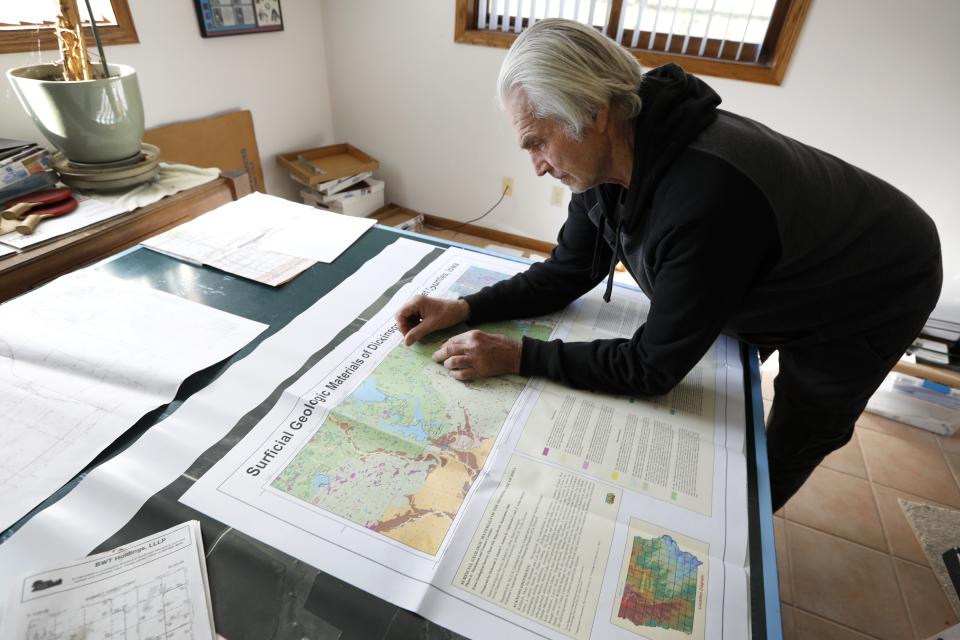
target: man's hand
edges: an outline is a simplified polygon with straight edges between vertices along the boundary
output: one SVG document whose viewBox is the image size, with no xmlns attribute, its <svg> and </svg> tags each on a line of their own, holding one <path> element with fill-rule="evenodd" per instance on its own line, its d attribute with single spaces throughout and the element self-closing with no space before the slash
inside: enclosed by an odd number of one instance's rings
<svg viewBox="0 0 960 640">
<path fill-rule="evenodd" d="M 472 330 L 450 338 L 432 357 L 435 362 L 442 363 L 449 370 L 452 377 L 463 381 L 505 374 L 519 373 L 521 356 L 521 343 L 505 336 Z"/>
<path fill-rule="evenodd" d="M 404 336 L 404 346 L 410 346 L 429 334 L 466 321 L 469 317 L 470 308 L 467 302 L 463 300 L 450 300 L 417 295 L 407 302 L 396 314 L 396 319 L 399 329 Z"/>
</svg>

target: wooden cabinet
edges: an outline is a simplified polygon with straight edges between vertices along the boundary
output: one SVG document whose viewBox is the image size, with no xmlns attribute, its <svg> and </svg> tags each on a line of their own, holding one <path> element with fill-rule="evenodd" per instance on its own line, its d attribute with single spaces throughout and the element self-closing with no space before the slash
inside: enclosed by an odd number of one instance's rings
<svg viewBox="0 0 960 640">
<path fill-rule="evenodd" d="M 147 238 L 192 219 L 219 206 L 250 193 L 250 182 L 246 173 L 224 174 L 214 181 L 167 197 L 155 203 L 27 249 L 15 254 L 0 257 L 0 303 L 84 265 L 100 260 L 137 244 Z"/>
</svg>

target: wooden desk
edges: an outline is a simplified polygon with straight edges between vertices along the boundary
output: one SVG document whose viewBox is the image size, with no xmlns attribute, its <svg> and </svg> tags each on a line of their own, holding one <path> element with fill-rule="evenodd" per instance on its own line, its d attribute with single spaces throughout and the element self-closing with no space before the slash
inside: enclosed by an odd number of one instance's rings
<svg viewBox="0 0 960 640">
<path fill-rule="evenodd" d="M 155 203 L 98 223 L 17 253 L 0 258 L 0 303 L 84 265 L 107 257 L 137 244 L 145 239 L 198 216 L 212 209 L 251 193 L 249 178 L 246 173 L 233 172 L 208 183 L 165 198 Z"/>
</svg>

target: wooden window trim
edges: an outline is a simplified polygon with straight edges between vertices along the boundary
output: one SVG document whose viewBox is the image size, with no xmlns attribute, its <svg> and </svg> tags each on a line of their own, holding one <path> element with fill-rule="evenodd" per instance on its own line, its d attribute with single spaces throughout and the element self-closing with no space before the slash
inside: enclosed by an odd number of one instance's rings
<svg viewBox="0 0 960 640">
<path fill-rule="evenodd" d="M 699 75 L 707 75 L 768 84 L 780 85 L 783 80 L 811 0 L 790 0 L 777 6 L 761 50 L 758 62 L 754 63 L 653 51 L 628 48 L 644 67 L 655 67 L 671 62 L 679 63 L 687 72 Z M 458 43 L 504 48 L 509 48 L 516 37 L 516 33 L 476 29 L 478 0 L 456 0 L 454 41 Z M 619 15 L 613 15 L 610 20 L 609 35 L 614 38 Z M 716 51 L 720 43 L 715 40 L 708 40 L 707 51 Z M 745 45 L 745 54 L 755 54 L 757 45 Z M 613 12 L 619 14 L 619 4 L 613 4 Z M 691 43 L 695 42 L 699 47 L 699 39 L 692 38 Z M 659 33 L 656 42 L 664 43 Z M 626 29 L 624 39 L 628 40 L 627 34 L 633 33 Z M 642 32 L 642 36 L 649 38 L 649 32 Z M 729 43 L 731 50 L 736 47 L 736 43 Z M 725 47 L 725 55 L 729 55 Z"/>
<path fill-rule="evenodd" d="M 54 50 L 58 48 L 57 40 L 52 27 L 24 27 L 20 29 L 13 29 L 0 31 L 0 53 L 30 52 L 41 50 Z M 104 26 L 98 26 L 98 31 L 103 45 L 135 44 L 139 41 L 127 0 L 112 0 L 112 5 L 118 25 Z M 84 34 L 89 48 L 95 47 L 95 41 L 90 27 L 84 27 Z"/>
</svg>

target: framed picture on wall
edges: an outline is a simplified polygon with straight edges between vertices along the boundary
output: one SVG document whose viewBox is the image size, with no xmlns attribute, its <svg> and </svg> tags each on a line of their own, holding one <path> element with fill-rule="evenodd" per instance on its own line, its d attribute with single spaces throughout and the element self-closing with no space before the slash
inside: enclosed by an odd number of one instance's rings
<svg viewBox="0 0 960 640">
<path fill-rule="evenodd" d="M 283 23 L 280 5 L 280 0 L 194 0 L 202 37 L 214 37 L 283 30 Z"/>
</svg>

